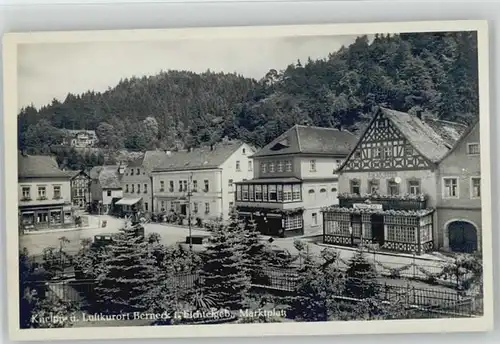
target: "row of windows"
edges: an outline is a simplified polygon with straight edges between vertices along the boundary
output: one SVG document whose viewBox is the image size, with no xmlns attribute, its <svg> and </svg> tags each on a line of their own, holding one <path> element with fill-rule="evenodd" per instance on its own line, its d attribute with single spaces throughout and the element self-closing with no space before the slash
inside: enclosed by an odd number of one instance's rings
<svg viewBox="0 0 500 344">
<path fill-rule="evenodd" d="M 413 195 L 417 195 L 421 194 L 421 185 L 420 180 L 413 179 L 407 181 L 407 187 L 408 193 Z M 366 193 L 371 194 L 381 194 L 380 184 L 380 180 L 373 179 L 368 181 Z M 386 191 L 388 195 L 399 195 L 401 192 L 400 188 L 401 184 L 393 180 L 388 180 L 386 184 L 387 186 L 387 191 Z M 350 192 L 353 194 L 362 195 L 362 185 L 360 180 L 350 180 Z"/>
<path fill-rule="evenodd" d="M 38 200 L 47 200 L 47 187 L 45 186 L 37 186 L 37 192 Z M 26 201 L 32 199 L 31 194 L 31 187 L 29 186 L 22 186 L 22 200 Z M 53 185 L 53 199 L 60 199 L 62 198 L 61 193 L 61 186 L 59 185 Z"/>
<path fill-rule="evenodd" d="M 445 177 L 443 180 L 443 198 L 459 198 L 459 185 L 458 178 L 454 177 Z M 481 181 L 480 177 L 470 177 L 470 198 L 476 199 L 481 197 Z M 409 194 L 416 195 L 421 194 L 421 185 L 419 180 L 412 179 L 412 180 L 407 181 L 407 190 Z M 393 180 L 387 180 L 387 195 L 399 195 L 401 192 L 400 188 L 401 184 Z M 369 194 L 380 193 L 380 180 L 369 180 L 367 187 L 367 193 Z M 350 192 L 353 194 L 362 194 L 362 185 L 360 180 L 350 180 Z"/>
<path fill-rule="evenodd" d="M 126 174 L 127 176 L 130 175 L 130 176 L 139 175 L 141 174 L 141 169 L 139 168 L 133 169 L 135 168 L 131 168 Z M 145 173 L 144 169 L 143 171 L 142 169 L 142 175 L 146 174 Z"/>
<path fill-rule="evenodd" d="M 301 201 L 301 188 L 300 184 L 286 184 L 282 185 L 271 184 L 269 185 L 237 185 L 236 198 L 237 201 L 251 201 L 274 202 L 284 202 Z"/>
<path fill-rule="evenodd" d="M 177 184 L 177 189 L 174 181 L 169 181 L 168 186 L 169 186 L 167 191 L 170 192 L 188 192 L 186 191 L 194 192 L 198 192 L 198 181 L 193 179 L 191 185 L 189 185 L 188 180 L 179 180 Z M 209 192 L 210 190 L 209 180 L 204 180 L 204 184 L 203 185 L 204 187 L 202 191 L 205 192 Z M 160 181 L 160 192 L 164 192 L 166 191 L 165 186 L 165 181 Z M 230 184 L 232 184 L 232 180 L 230 180 Z"/>
<path fill-rule="evenodd" d="M 80 197 L 85 195 L 85 192 L 88 190 L 85 188 L 76 188 L 78 189 L 73 189 L 73 196 L 75 197 L 79 197 L 80 195 Z"/>
<path fill-rule="evenodd" d="M 459 183 L 458 178 L 454 177 L 443 177 L 443 188 L 442 192 L 443 198 L 460 198 Z M 471 177 L 470 180 L 470 195 L 469 195 L 471 199 L 479 199 L 481 196 L 481 177 Z"/>
<path fill-rule="evenodd" d="M 397 146 L 386 146 L 384 147 L 364 148 L 363 150 L 365 156 L 362 158 L 386 159 L 388 159 L 399 156 L 398 151 L 401 148 Z M 404 156 L 411 156 L 415 155 L 414 149 L 409 145 L 405 145 L 403 149 L 404 149 Z M 357 151 L 353 154 L 355 158 L 361 158 L 361 151 Z"/>
<path fill-rule="evenodd" d="M 129 189 L 129 184 L 126 184 L 125 187 L 125 192 L 128 193 L 132 193 L 136 192 L 137 193 L 141 193 L 141 184 L 137 184 L 137 188 L 135 188 L 135 184 L 131 184 Z M 143 193 L 147 193 L 148 191 L 148 184 L 144 184 L 144 186 L 142 190 Z"/>
<path fill-rule="evenodd" d="M 191 210 L 193 214 L 198 214 L 199 212 L 199 204 L 198 202 L 194 202 L 193 201 Z M 205 201 L 204 206 L 204 210 L 205 214 L 209 214 L 210 212 L 210 203 Z M 167 211 L 166 206 L 166 202 L 161 200 L 160 205 L 160 210 L 163 212 Z M 180 212 L 179 205 L 180 204 L 174 203 L 176 204 L 172 204 L 172 210 L 179 212 Z"/>
<path fill-rule="evenodd" d="M 261 172 L 263 173 L 267 173 L 267 172 L 271 173 L 278 172 L 278 173 L 285 172 L 292 172 L 293 170 L 293 165 L 291 160 L 278 160 L 280 161 L 261 162 L 260 164 Z"/>
</svg>

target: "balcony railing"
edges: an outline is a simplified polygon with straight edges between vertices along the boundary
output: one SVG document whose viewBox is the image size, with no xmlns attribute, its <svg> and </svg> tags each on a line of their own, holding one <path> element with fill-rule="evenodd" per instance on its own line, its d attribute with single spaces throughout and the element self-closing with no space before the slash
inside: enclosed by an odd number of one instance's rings
<svg viewBox="0 0 500 344">
<path fill-rule="evenodd" d="M 369 194 L 365 195 L 351 194 L 340 194 L 338 197 L 340 207 L 351 208 L 355 206 L 355 204 L 380 204 L 384 210 L 390 209 L 411 210 L 426 209 L 428 196 L 423 194 L 415 195 L 410 194 L 406 195 L 385 195 Z"/>
</svg>

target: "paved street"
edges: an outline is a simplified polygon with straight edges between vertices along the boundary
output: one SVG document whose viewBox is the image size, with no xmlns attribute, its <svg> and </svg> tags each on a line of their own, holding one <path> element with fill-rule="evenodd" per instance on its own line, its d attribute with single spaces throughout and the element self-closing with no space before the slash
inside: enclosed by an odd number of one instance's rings
<svg viewBox="0 0 500 344">
<path fill-rule="evenodd" d="M 99 216 L 90 216 L 89 223 L 92 228 L 79 230 L 55 232 L 51 233 L 29 234 L 20 237 L 20 249 L 26 247 L 31 255 L 41 254 L 46 247 L 59 247 L 60 243 L 59 238 L 66 237 L 70 242 L 65 245 L 65 251 L 69 253 L 77 252 L 80 247 L 81 240 L 85 238 L 92 238 L 96 235 L 106 233 L 116 233 L 124 224 L 124 220 L 105 215 L 100 216 L 101 221 L 106 220 L 108 225 L 104 228 L 99 228 L 98 225 Z M 188 233 L 187 229 L 174 226 L 169 226 L 153 223 L 145 225 L 145 231 L 146 235 L 150 233 L 156 233 L 160 234 L 162 244 L 166 245 L 170 245 L 180 241 L 184 241 Z M 194 229 L 192 231 L 192 235 L 202 234 L 206 234 L 206 232 Z"/>
</svg>

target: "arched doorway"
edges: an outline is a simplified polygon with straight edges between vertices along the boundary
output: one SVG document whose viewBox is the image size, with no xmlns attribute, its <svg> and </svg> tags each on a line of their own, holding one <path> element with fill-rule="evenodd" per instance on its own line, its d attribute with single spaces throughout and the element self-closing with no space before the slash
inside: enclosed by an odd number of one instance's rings
<svg viewBox="0 0 500 344">
<path fill-rule="evenodd" d="M 478 249 L 477 238 L 477 229 L 475 225 L 470 222 L 462 220 L 457 220 L 449 223 L 447 227 L 449 235 L 449 246 L 451 251 L 458 252 L 472 253 Z"/>
</svg>

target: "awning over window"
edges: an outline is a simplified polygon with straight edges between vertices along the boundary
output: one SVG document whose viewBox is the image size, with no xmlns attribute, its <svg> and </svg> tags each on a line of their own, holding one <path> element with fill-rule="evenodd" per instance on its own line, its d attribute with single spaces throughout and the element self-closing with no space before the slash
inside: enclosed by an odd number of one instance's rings
<svg viewBox="0 0 500 344">
<path fill-rule="evenodd" d="M 139 202 L 142 198 L 123 198 L 121 199 L 114 204 L 118 205 L 133 205 Z"/>
</svg>

